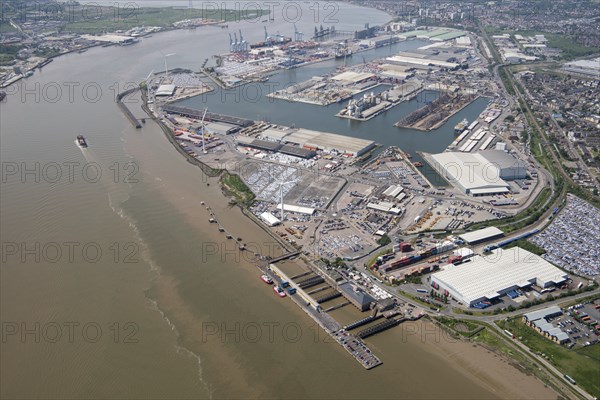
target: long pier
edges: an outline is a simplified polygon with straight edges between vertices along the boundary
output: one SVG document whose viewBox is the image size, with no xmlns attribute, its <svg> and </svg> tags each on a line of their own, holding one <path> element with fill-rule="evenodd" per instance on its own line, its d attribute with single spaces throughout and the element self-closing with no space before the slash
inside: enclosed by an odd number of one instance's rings
<svg viewBox="0 0 600 400">
<path fill-rule="evenodd" d="M 302 273 L 292 276 L 291 279 L 294 280 L 301 277 L 309 275 L 313 272 L 312 271 L 308 271 L 303 273 Z"/>
<path fill-rule="evenodd" d="M 123 98 L 139 90 L 139 86 L 125 91 L 117 95 L 117 105 L 136 129 L 140 129 L 142 126 L 140 122 L 127 107 L 123 102 Z"/>
<path fill-rule="evenodd" d="M 275 263 L 281 261 L 294 257 L 300 254 L 302 252 L 299 250 L 297 251 L 291 252 L 275 258 L 270 260 L 271 263 Z"/>
<path fill-rule="evenodd" d="M 376 316 L 372 315 L 371 315 L 365 318 L 356 321 L 349 324 L 344 327 L 344 329 L 349 330 L 355 329 L 356 328 L 367 324 L 378 319 L 382 318 L 384 317 L 380 314 Z"/>
<path fill-rule="evenodd" d="M 345 302 L 337 305 L 335 305 L 324 310 L 326 312 L 328 312 L 336 310 L 352 303 L 348 301 Z"/>
<path fill-rule="evenodd" d="M 325 287 L 321 287 L 308 292 L 306 292 L 310 295 L 326 290 L 327 290 L 331 287 L 327 286 L 323 286 Z"/>
<path fill-rule="evenodd" d="M 336 291 L 329 293 L 318 298 L 317 297 L 317 302 L 320 304 L 325 302 L 342 296 L 342 294 Z"/>
<path fill-rule="evenodd" d="M 340 330 L 332 334 L 333 338 L 347 350 L 350 354 L 368 370 L 376 367 L 382 364 L 382 361 L 371 352 L 362 340 L 362 339 L 348 332 L 344 329 L 340 329 Z"/>
<path fill-rule="evenodd" d="M 341 328 L 340 324 L 325 312 L 320 310 L 320 305 L 291 279 L 279 268 L 274 264 L 270 264 L 270 269 L 274 272 L 271 277 L 278 282 L 283 281 L 289 282 L 290 286 L 296 289 L 296 293 L 289 296 L 294 302 L 310 316 L 329 334 L 356 360 L 367 369 L 371 369 L 383 363 L 371 352 L 361 339 Z"/>
<path fill-rule="evenodd" d="M 406 319 L 402 318 L 400 319 L 389 319 L 373 326 L 367 328 L 357 333 L 357 336 L 362 339 L 366 338 L 382 331 L 389 329 L 398 325 Z"/>
<path fill-rule="evenodd" d="M 324 279 L 320 276 L 316 275 L 298 282 L 297 281 L 298 286 L 304 289 L 311 287 L 324 282 Z"/>
</svg>

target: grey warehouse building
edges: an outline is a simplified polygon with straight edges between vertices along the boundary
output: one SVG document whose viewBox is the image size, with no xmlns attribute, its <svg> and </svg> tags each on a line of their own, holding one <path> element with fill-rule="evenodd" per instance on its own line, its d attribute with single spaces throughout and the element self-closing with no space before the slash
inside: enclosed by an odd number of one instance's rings
<svg viewBox="0 0 600 400">
<path fill-rule="evenodd" d="M 483 157 L 498 168 L 499 175 L 500 179 L 509 180 L 523 179 L 527 178 L 527 165 L 525 161 L 516 159 L 510 154 L 504 151 L 492 149 L 479 152 Z"/>
</svg>

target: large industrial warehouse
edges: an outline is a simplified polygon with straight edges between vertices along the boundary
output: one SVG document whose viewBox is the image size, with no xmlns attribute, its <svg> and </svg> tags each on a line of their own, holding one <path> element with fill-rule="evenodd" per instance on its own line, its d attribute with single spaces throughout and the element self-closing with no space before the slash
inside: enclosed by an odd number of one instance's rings
<svg viewBox="0 0 600 400">
<path fill-rule="evenodd" d="M 507 156 L 494 153 L 488 153 L 484 152 L 478 153 L 448 152 L 431 155 L 434 168 L 447 180 L 465 193 L 474 196 L 487 196 L 510 193 L 509 184 L 503 179 L 519 179 L 526 176 L 526 171 L 524 167 L 518 164 L 516 159 L 501 151 L 492 150 L 496 152 L 503 153 Z"/>
<path fill-rule="evenodd" d="M 525 288 L 534 285 L 544 288 L 560 284 L 568 278 L 567 274 L 540 257 L 518 247 L 507 249 L 495 249 L 490 256 L 474 256 L 470 262 L 456 266 L 452 264 L 444 266 L 441 271 L 433 274 L 431 280 L 433 286 L 442 290 L 447 290 L 449 294 L 458 301 L 470 306 L 482 301 L 486 301 L 495 299 L 514 289 Z"/>
<path fill-rule="evenodd" d="M 309 149 L 318 150 L 322 150 L 328 152 L 334 151 L 342 154 L 346 154 L 355 157 L 364 154 L 375 146 L 375 142 L 368 140 L 347 136 L 317 131 L 305 129 L 301 128 L 282 139 L 283 142 L 296 144 Z"/>
<path fill-rule="evenodd" d="M 481 243 L 481 242 L 501 237 L 504 235 L 503 231 L 498 228 L 494 227 L 486 227 L 472 232 L 468 232 L 457 236 L 461 239 L 466 243 L 470 245 Z"/>
<path fill-rule="evenodd" d="M 507 152 L 500 150 L 490 149 L 492 150 L 484 150 L 479 153 L 490 163 L 494 165 L 498 170 L 499 178 L 506 180 L 510 180 L 523 179 L 527 178 L 527 164 L 525 161 L 517 159 Z"/>
</svg>

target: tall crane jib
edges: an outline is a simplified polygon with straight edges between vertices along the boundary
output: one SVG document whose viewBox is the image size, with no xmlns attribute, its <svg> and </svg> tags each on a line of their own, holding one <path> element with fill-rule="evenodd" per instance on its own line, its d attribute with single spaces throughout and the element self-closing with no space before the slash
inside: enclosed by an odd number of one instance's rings
<svg viewBox="0 0 600 400">
<path fill-rule="evenodd" d="M 248 44 L 243 38 L 242 32 L 240 28 L 239 32 L 240 36 L 240 46 L 239 50 L 240 52 L 244 52 L 248 51 Z"/>
<path fill-rule="evenodd" d="M 298 30 L 296 24 L 294 24 L 294 40 L 297 41 L 303 41 L 303 33 L 299 31 Z"/>
</svg>

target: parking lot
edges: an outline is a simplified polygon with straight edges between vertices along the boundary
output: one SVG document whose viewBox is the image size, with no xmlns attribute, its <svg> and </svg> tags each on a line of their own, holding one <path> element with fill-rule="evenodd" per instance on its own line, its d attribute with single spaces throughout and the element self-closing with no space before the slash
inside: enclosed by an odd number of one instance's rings
<svg viewBox="0 0 600 400">
<path fill-rule="evenodd" d="M 600 299 L 593 302 L 580 303 L 564 309 L 564 314 L 551 320 L 552 324 L 560 328 L 569 335 L 570 342 L 566 344 L 569 347 L 585 347 L 597 343 L 600 338 L 600 328 L 599 324 L 600 316 Z"/>
<path fill-rule="evenodd" d="M 545 249 L 547 253 L 541 256 L 550 262 L 566 270 L 585 276 L 596 276 L 600 274 L 600 246 L 598 246 L 598 238 L 600 238 L 600 210 L 570 193 L 567 198 L 567 204 L 554 219 L 550 226 L 537 235 L 528 240 Z"/>
</svg>

